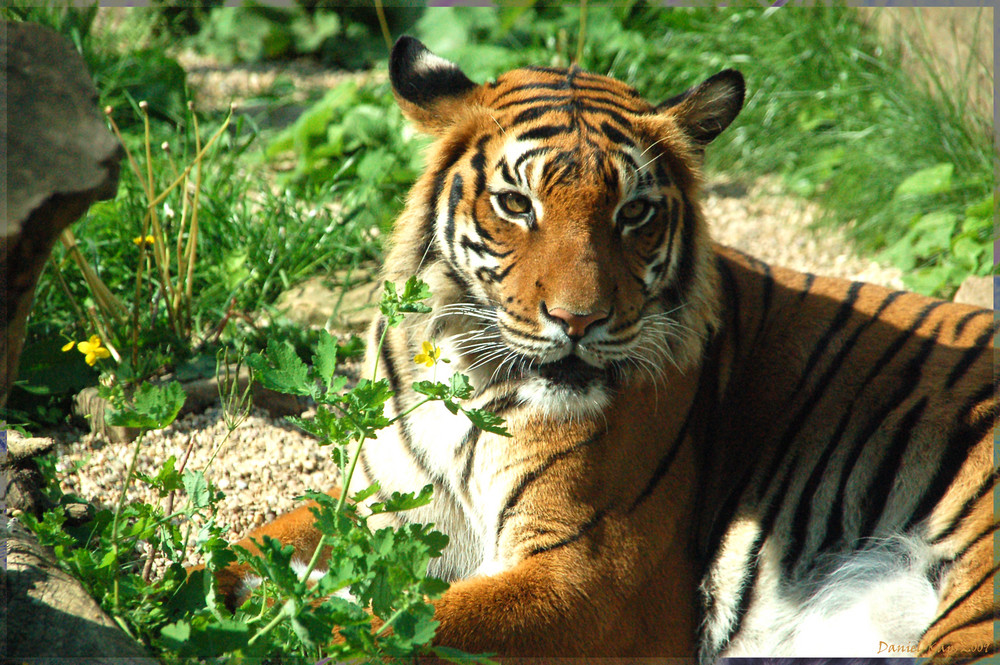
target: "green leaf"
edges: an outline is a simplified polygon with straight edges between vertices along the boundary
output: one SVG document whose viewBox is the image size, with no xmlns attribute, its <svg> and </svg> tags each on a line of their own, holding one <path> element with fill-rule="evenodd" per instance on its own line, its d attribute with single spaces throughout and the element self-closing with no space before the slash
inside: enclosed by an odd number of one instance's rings
<svg viewBox="0 0 1000 665">
<path fill-rule="evenodd" d="M 505 420 L 501 417 L 491 412 L 480 409 L 461 409 L 473 424 L 483 431 L 510 437 L 510 433 L 504 425 Z"/>
<path fill-rule="evenodd" d="M 994 207 L 994 198 L 992 194 L 989 194 L 978 201 L 968 206 L 965 211 L 966 217 L 980 218 L 984 218 L 992 220 Z"/>
<path fill-rule="evenodd" d="M 338 346 L 335 338 L 327 330 L 321 330 L 313 359 L 313 366 L 328 391 L 332 390 L 333 386 L 337 383 L 335 373 L 338 357 Z"/>
<path fill-rule="evenodd" d="M 175 419 L 186 399 L 186 395 L 179 382 L 170 382 L 161 386 L 145 383 L 137 389 L 131 400 L 119 400 L 105 416 L 107 423 L 113 426 L 130 427 L 151 430 L 163 429 L 171 424 Z"/>
<path fill-rule="evenodd" d="M 229 619 L 218 620 L 213 618 L 211 623 L 200 617 L 191 622 L 183 620 L 166 625 L 160 632 L 160 641 L 165 649 L 179 656 L 209 657 L 218 656 L 245 647 L 250 637 L 250 627 L 245 623 Z"/>
<path fill-rule="evenodd" d="M 182 476 L 175 471 L 176 457 L 172 455 L 164 462 L 162 467 L 156 475 L 151 478 L 137 472 L 136 475 L 153 488 L 156 488 L 161 496 L 166 496 L 170 492 L 183 488 Z"/>
<path fill-rule="evenodd" d="M 428 299 L 432 294 L 427 284 L 415 276 L 411 276 L 405 283 L 400 305 L 401 311 L 408 312 L 417 312 L 426 313 L 431 311 L 430 307 L 423 304 L 421 301 Z"/>
<path fill-rule="evenodd" d="M 452 374 L 450 381 L 450 392 L 452 396 L 458 399 L 467 399 L 473 395 L 474 390 L 467 376 L 460 373 Z"/>
<path fill-rule="evenodd" d="M 449 395 L 449 391 L 448 387 L 441 383 L 425 380 L 412 383 L 412 387 L 415 392 L 422 394 L 437 400 L 445 399 Z"/>
<path fill-rule="evenodd" d="M 212 499 L 208 484 L 203 472 L 199 470 L 185 470 L 182 477 L 184 487 L 192 504 L 197 508 L 204 508 L 211 505 Z"/>
<path fill-rule="evenodd" d="M 440 623 L 433 619 L 433 608 L 429 605 L 420 605 L 399 617 L 394 624 L 394 630 L 397 635 L 414 645 L 422 645 L 431 642 Z"/>
<path fill-rule="evenodd" d="M 277 540 L 269 536 L 265 535 L 261 541 L 254 540 L 261 552 L 261 557 L 257 559 L 257 565 L 261 566 L 260 571 L 286 593 L 295 596 L 301 595 L 305 587 L 304 583 L 300 581 L 291 566 L 291 561 L 295 548 L 291 545 L 283 545 Z"/>
<path fill-rule="evenodd" d="M 495 661 L 491 660 L 487 655 L 472 655 L 453 648 L 440 646 L 434 646 L 430 648 L 437 657 L 447 661 L 461 665 L 467 664 L 490 665 L 497 665 Z"/>
<path fill-rule="evenodd" d="M 372 514 L 398 512 L 409 510 L 429 504 L 433 493 L 433 486 L 430 483 L 422 488 L 419 494 L 393 492 L 387 501 L 372 504 L 370 509 Z"/>
<path fill-rule="evenodd" d="M 308 367 L 298 356 L 292 344 L 287 341 L 280 342 L 272 339 L 268 342 L 266 354 L 253 354 L 247 357 L 247 365 L 253 369 L 264 387 L 285 394 L 311 396 L 315 394 L 315 388 L 309 379 Z"/>
<path fill-rule="evenodd" d="M 371 485 L 371 486 L 356 493 L 350 499 L 356 504 L 361 503 L 379 491 L 380 485 L 376 482 Z"/>
<path fill-rule="evenodd" d="M 924 169 L 912 174 L 897 186 L 893 198 L 897 199 L 903 196 L 927 196 L 949 191 L 952 186 L 952 178 L 954 171 L 954 165 L 950 163 L 941 163 Z"/>
</svg>

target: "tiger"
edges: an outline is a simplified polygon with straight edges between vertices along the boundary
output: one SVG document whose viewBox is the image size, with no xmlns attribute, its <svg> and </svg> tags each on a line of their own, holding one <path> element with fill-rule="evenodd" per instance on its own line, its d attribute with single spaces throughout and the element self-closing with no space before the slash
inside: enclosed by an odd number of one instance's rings
<svg viewBox="0 0 1000 665">
<path fill-rule="evenodd" d="M 521 67 L 480 85 L 413 37 L 400 37 L 389 55 L 390 84 L 405 117 L 434 140 L 391 236 L 383 276 L 397 283 L 414 274 L 429 285 L 431 311 L 393 328 L 381 316 L 372 323 L 366 367 L 392 386 L 387 416 L 407 413 L 421 398 L 411 384 L 464 372 L 477 389 L 469 404 L 503 416 L 510 437 L 484 431 L 435 402 L 413 411 L 363 446 L 350 493 L 378 483 L 376 499 L 433 485 L 432 504 L 384 520 L 434 523 L 451 541 L 428 571 L 451 585 L 435 603 L 436 644 L 507 657 L 691 656 L 706 664 L 728 657 L 925 657 L 968 663 L 994 656 L 994 495 L 999 471 L 992 452 L 997 401 L 992 362 L 993 311 L 774 266 L 711 241 L 699 200 L 705 149 L 740 114 L 746 93 L 743 75 L 730 68 L 655 106 L 621 81 L 573 67 Z M 244 544 L 268 534 L 296 547 L 297 561 L 307 561 L 320 540 L 306 506 L 254 531 Z M 252 584 L 235 566 L 219 576 L 225 592 L 238 601 Z M 451 364 L 412 361 L 430 339 Z"/>
</svg>

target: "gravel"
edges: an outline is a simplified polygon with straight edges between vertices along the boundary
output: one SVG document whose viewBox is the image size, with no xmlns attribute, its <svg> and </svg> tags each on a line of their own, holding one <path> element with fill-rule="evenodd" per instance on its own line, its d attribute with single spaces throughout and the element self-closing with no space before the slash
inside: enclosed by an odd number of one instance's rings
<svg viewBox="0 0 1000 665">
<path fill-rule="evenodd" d="M 900 272 L 852 254 L 842 234 L 828 228 L 817 234 L 812 227 L 819 211 L 814 205 L 781 195 L 774 181 L 761 180 L 748 187 L 728 182 L 715 182 L 705 188 L 705 212 L 715 238 L 770 262 L 798 269 L 879 283 L 900 289 Z M 252 529 L 295 507 L 295 498 L 306 489 L 324 490 L 334 484 L 337 469 L 325 449 L 286 422 L 256 410 L 228 437 L 206 475 L 226 494 L 218 509 L 218 521 L 229 528 L 234 541 Z M 57 468 L 64 473 L 63 490 L 109 507 L 118 500 L 134 447 L 129 444 L 111 444 L 95 434 L 85 434 L 61 440 Z M 164 431 L 151 433 L 142 440 L 138 471 L 154 476 L 170 455 L 181 461 L 188 446 L 192 446 L 187 468 L 204 469 L 213 450 L 220 445 L 227 432 L 220 409 L 212 408 L 200 414 L 184 416 Z M 190 55 L 182 60 L 192 73 L 190 79 L 204 105 L 220 104 L 259 93 L 275 80 L 275 71 L 231 68 L 221 73 Z M 161 500 L 147 488 L 133 484 L 126 499 L 154 503 Z M 326 85 L 343 78 L 311 70 L 305 73 L 306 85 Z"/>
</svg>

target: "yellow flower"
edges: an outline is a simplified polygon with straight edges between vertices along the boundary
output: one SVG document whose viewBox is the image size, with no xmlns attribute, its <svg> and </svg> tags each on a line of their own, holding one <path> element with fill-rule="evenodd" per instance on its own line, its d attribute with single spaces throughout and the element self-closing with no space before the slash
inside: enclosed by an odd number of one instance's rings
<svg viewBox="0 0 1000 665">
<path fill-rule="evenodd" d="M 102 347 L 100 337 L 96 335 L 92 335 L 88 341 L 78 343 L 78 350 L 85 355 L 85 362 L 91 366 L 95 365 L 98 359 L 104 359 L 110 357 L 110 351 L 106 348 Z"/>
<path fill-rule="evenodd" d="M 71 340 L 60 349 L 64 352 L 70 351 L 74 346 L 75 346 L 76 342 Z"/>
<path fill-rule="evenodd" d="M 138 246 L 144 243 L 147 245 L 153 245 L 155 241 L 154 235 L 148 235 L 144 238 L 141 236 L 137 236 L 133 239 L 133 243 Z"/>
<path fill-rule="evenodd" d="M 414 356 L 414 362 L 418 364 L 423 364 L 429 367 L 433 367 L 440 357 L 441 353 L 441 348 L 428 341 L 423 341 L 421 348 L 421 352 Z"/>
</svg>

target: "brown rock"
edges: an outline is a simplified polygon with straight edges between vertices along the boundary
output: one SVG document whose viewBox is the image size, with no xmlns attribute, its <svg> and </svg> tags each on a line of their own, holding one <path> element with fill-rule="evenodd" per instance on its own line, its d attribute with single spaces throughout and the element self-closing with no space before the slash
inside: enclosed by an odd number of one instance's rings
<svg viewBox="0 0 1000 665">
<path fill-rule="evenodd" d="M 954 297 L 954 302 L 974 305 L 988 309 L 995 309 L 995 298 L 994 294 L 995 284 L 995 278 L 991 277 L 986 277 L 970 276 L 965 279 L 960 286 Z"/>
<path fill-rule="evenodd" d="M 377 311 L 377 306 L 382 290 L 381 284 L 367 273 L 356 274 L 350 277 L 339 272 L 331 277 L 313 277 L 291 288 L 279 296 L 274 306 L 293 322 L 306 326 L 357 332 L 365 330 Z M 333 286 L 341 283 L 345 286 Z"/>
</svg>

